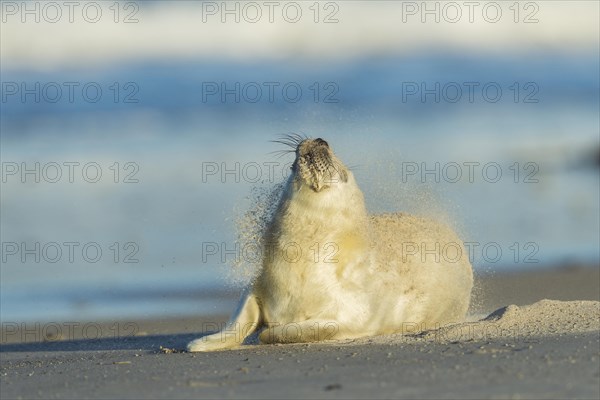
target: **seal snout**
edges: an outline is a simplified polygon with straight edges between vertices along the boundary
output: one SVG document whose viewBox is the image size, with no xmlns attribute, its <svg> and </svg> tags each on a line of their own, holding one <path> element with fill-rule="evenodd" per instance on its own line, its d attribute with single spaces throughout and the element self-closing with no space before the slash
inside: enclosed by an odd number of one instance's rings
<svg viewBox="0 0 600 400">
<path fill-rule="evenodd" d="M 323 145 L 328 148 L 329 147 L 328 143 L 324 140 L 320 138 L 318 138 L 314 140 L 316 144 L 321 145 Z"/>
</svg>

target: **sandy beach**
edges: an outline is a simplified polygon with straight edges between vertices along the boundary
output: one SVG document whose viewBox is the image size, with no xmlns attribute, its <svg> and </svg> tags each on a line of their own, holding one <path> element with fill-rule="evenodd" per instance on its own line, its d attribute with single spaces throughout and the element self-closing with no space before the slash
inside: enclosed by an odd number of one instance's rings
<svg viewBox="0 0 600 400">
<path fill-rule="evenodd" d="M 479 276 L 469 322 L 419 334 L 382 336 L 351 341 L 288 345 L 253 345 L 235 350 L 210 353 L 185 353 L 180 350 L 205 327 L 223 322 L 227 316 L 129 321 L 135 325 L 135 334 L 126 333 L 115 338 L 114 321 L 96 324 L 104 328 L 102 338 L 85 339 L 76 336 L 59 338 L 27 334 L 3 325 L 0 373 L 3 399 L 24 398 L 434 398 L 599 398 L 600 392 L 600 276 L 598 267 L 572 267 Z"/>
</svg>

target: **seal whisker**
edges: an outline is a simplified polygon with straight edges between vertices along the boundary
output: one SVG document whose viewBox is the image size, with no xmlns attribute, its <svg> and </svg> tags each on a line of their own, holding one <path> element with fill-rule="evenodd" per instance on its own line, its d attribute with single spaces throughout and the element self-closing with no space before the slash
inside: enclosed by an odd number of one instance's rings
<svg viewBox="0 0 600 400">
<path fill-rule="evenodd" d="M 298 134 L 294 133 L 292 134 L 288 134 L 280 135 L 279 139 L 271 140 L 271 142 L 276 143 L 282 144 L 289 147 L 293 148 L 295 150 L 299 144 L 303 141 L 307 139 Z"/>
<path fill-rule="evenodd" d="M 298 144 L 305 140 L 309 139 L 309 137 L 308 136 L 304 134 L 295 133 L 291 133 L 287 135 L 289 138 L 293 138 L 297 143 Z"/>
<path fill-rule="evenodd" d="M 280 135 L 279 140 L 281 140 L 294 144 L 295 147 L 305 140 L 309 139 L 309 137 L 305 135 L 303 135 L 296 133 L 288 133 L 290 134 L 286 134 Z"/>
<path fill-rule="evenodd" d="M 275 151 L 270 152 L 267 154 L 272 154 L 277 156 L 279 158 L 283 157 L 285 155 L 290 153 L 294 153 L 294 150 L 277 150 Z"/>
<path fill-rule="evenodd" d="M 275 143 L 282 144 L 291 148 L 295 150 L 295 149 L 297 146 L 297 144 L 290 142 L 286 140 L 272 140 L 269 142 Z"/>
</svg>

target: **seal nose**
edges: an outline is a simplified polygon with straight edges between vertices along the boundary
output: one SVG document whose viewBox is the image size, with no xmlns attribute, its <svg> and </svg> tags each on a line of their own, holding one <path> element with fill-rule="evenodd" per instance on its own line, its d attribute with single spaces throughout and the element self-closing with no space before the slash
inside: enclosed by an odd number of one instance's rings
<svg viewBox="0 0 600 400">
<path fill-rule="evenodd" d="M 315 142 L 320 145 L 325 145 L 323 146 L 329 147 L 328 143 L 324 140 L 320 138 L 316 138 L 318 139 L 315 139 Z"/>
</svg>

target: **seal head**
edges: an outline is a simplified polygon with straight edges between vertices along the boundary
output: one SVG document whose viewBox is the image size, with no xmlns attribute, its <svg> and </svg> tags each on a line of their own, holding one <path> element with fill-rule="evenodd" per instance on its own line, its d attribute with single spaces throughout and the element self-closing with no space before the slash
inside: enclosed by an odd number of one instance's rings
<svg viewBox="0 0 600 400">
<path fill-rule="evenodd" d="M 296 158 L 292 167 L 293 172 L 296 177 L 295 185 L 306 185 L 315 192 L 319 192 L 334 185 L 347 183 L 348 179 L 348 171 L 341 161 L 336 157 L 326 141 L 320 138 L 314 139 L 306 139 L 300 142 L 296 149 Z"/>
</svg>

